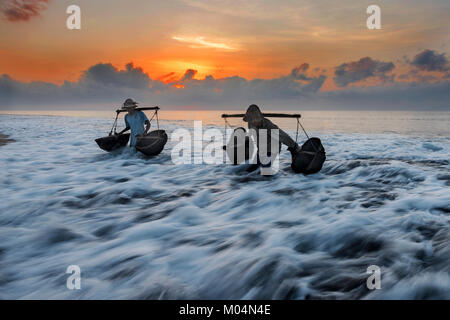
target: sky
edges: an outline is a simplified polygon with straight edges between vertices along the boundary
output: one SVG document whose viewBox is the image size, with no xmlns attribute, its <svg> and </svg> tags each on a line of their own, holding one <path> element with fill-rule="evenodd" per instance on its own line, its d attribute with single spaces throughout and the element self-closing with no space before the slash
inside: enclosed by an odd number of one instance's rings
<svg viewBox="0 0 450 320">
<path fill-rule="evenodd" d="M 294 0 L 269 1 L 265 0 L 170 0 L 162 1 L 140 0 L 76 0 L 0 0 L 0 109 L 30 105 L 72 105 L 117 103 L 130 96 L 150 104 L 207 108 L 233 108 L 254 103 L 283 108 L 305 108 L 450 109 L 450 64 L 448 56 L 450 49 L 450 2 L 446 0 L 372 0 L 368 1 Z M 81 30 L 69 30 L 66 26 L 66 7 L 76 3 L 81 9 Z M 366 8 L 373 3 L 381 8 L 381 30 L 368 30 Z"/>
</svg>

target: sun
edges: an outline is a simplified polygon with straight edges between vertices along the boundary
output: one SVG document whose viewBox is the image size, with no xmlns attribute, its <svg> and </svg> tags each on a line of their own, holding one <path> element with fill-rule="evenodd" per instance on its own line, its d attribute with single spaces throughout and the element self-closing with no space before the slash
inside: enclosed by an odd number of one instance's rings
<svg viewBox="0 0 450 320">
<path fill-rule="evenodd" d="M 161 61 L 158 63 L 162 69 L 168 70 L 172 70 L 177 77 L 180 78 L 185 74 L 186 70 L 192 69 L 198 71 L 195 75 L 195 79 L 202 79 L 209 75 L 212 75 L 216 69 L 216 67 L 209 65 L 204 62 L 193 62 L 178 60 L 170 60 L 168 61 Z"/>
</svg>

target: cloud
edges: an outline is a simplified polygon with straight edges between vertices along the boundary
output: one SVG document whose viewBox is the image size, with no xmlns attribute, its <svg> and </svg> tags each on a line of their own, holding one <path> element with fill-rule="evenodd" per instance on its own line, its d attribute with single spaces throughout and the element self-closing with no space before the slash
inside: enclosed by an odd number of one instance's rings
<svg viewBox="0 0 450 320">
<path fill-rule="evenodd" d="M 202 79 L 195 78 L 196 70 L 188 69 L 182 77 L 175 80 L 174 74 L 168 74 L 158 79 L 153 79 L 139 67 L 129 63 L 123 68 L 118 68 L 109 63 L 99 63 L 88 68 L 77 81 L 66 81 L 61 85 L 43 82 L 23 82 L 15 80 L 7 75 L 0 76 L 0 98 L 2 108 L 6 107 L 40 105 L 45 107 L 60 106 L 105 104 L 116 106 L 129 96 L 143 104 L 166 106 L 193 106 L 206 109 L 241 108 L 253 103 L 272 109 L 312 108 L 319 109 L 335 108 L 356 109 L 431 109 L 450 110 L 450 81 L 444 78 L 436 79 L 432 82 L 420 77 L 401 82 L 393 81 L 364 87 L 356 86 L 343 87 L 339 90 L 323 91 L 323 85 L 327 78 L 323 75 L 308 75 L 309 64 L 303 63 L 281 76 L 269 79 L 248 79 L 238 76 L 226 77 L 217 79 L 210 75 Z M 384 73 L 393 68 L 390 63 L 375 61 L 368 57 L 355 62 L 339 65 L 351 76 L 343 75 L 355 81 L 371 77 L 387 77 Z M 343 67 L 354 63 L 358 66 Z M 363 59 L 368 59 L 367 67 Z"/>
<path fill-rule="evenodd" d="M 41 11 L 46 10 L 46 5 L 50 0 L 2 0 L 0 4 L 0 11 L 5 17 L 9 21 L 13 22 L 24 21 L 29 21 L 32 17 L 39 16 Z"/>
<path fill-rule="evenodd" d="M 83 83 L 108 87 L 119 87 L 126 88 L 145 89 L 149 87 L 151 80 L 148 74 L 144 73 L 143 69 L 139 67 L 135 68 L 133 63 L 127 63 L 124 70 L 119 70 L 111 64 L 104 64 L 100 63 L 91 67 L 85 71 L 83 73 L 80 79 L 80 83 Z"/>
<path fill-rule="evenodd" d="M 443 81 L 441 82 L 428 83 L 414 82 L 399 82 L 393 83 L 389 86 L 385 86 L 381 85 L 369 87 L 351 87 L 341 90 L 322 92 L 318 98 L 322 106 L 331 106 L 338 109 L 341 108 L 359 110 L 445 110 L 450 111 L 450 81 Z"/>
<path fill-rule="evenodd" d="M 216 79 L 212 76 L 208 76 L 203 79 L 193 79 L 194 70 L 188 70 L 178 83 L 181 84 L 183 89 L 168 93 L 165 97 L 173 103 L 180 104 L 215 106 L 224 105 L 234 105 L 249 104 L 253 102 L 263 101 L 275 103 L 282 100 L 289 101 L 295 101 L 299 99 L 311 96 L 319 91 L 326 79 L 324 75 L 307 78 L 303 72 L 308 68 L 305 66 L 299 69 L 295 68 L 287 75 L 270 79 L 255 79 L 249 80 L 239 76 L 235 76 Z M 177 82 L 172 84 L 177 86 Z"/>
<path fill-rule="evenodd" d="M 378 78 L 384 80 L 388 79 L 387 73 L 393 70 L 396 66 L 391 62 L 386 62 L 374 60 L 369 57 L 364 57 L 359 60 L 341 64 L 335 68 L 335 75 L 334 80 L 337 86 L 342 87 L 346 87 L 347 85 L 371 78 Z"/>
<path fill-rule="evenodd" d="M 411 65 L 416 67 L 421 70 L 428 71 L 437 71 L 444 72 L 450 69 L 448 61 L 445 53 L 440 54 L 433 50 L 426 49 L 415 56 L 410 63 Z"/>
<path fill-rule="evenodd" d="M 187 80 L 192 80 L 197 73 L 199 71 L 192 69 L 188 69 L 183 76 L 180 81 L 183 82 Z"/>
<path fill-rule="evenodd" d="M 205 38 L 201 36 L 197 37 L 187 37 L 175 36 L 171 39 L 181 42 L 189 43 L 191 48 L 206 48 L 221 49 L 225 50 L 234 51 L 238 49 L 227 44 L 218 42 L 209 41 L 205 40 Z"/>
<path fill-rule="evenodd" d="M 138 99 L 144 99 L 152 91 L 157 91 L 166 86 L 163 82 L 156 80 L 152 80 L 140 67 L 134 67 L 132 63 L 127 64 L 123 70 L 121 70 L 108 63 L 102 63 L 92 66 L 84 71 L 78 81 L 74 82 L 66 81 L 61 85 L 57 85 L 40 81 L 28 82 L 21 82 L 13 79 L 7 75 L 3 75 L 0 79 L 0 97 L 4 106 L 25 105 L 52 105 L 63 104 L 68 105 L 90 103 L 97 103 L 108 102 L 115 103 L 129 96 Z"/>
<path fill-rule="evenodd" d="M 42 82 L 31 82 L 27 83 L 14 80 L 6 74 L 0 78 L 0 97 L 5 105 L 49 104 L 56 105 L 63 103 L 68 104 L 96 103 L 100 102 L 116 103 L 128 96 L 140 101 L 153 101 L 160 104 L 214 106 L 247 103 L 255 100 L 267 101 L 293 100 L 315 94 L 320 90 L 326 78 L 326 76 L 308 77 L 303 73 L 307 70 L 306 66 L 292 70 L 290 74 L 272 79 L 256 79 L 250 80 L 237 76 L 216 79 L 212 76 L 208 76 L 203 79 L 195 79 L 196 70 L 188 69 L 180 79 L 170 82 L 152 79 L 140 68 L 130 63 L 126 65 L 124 69 L 119 69 L 108 63 L 99 63 L 85 70 L 79 80 L 75 82 L 66 81 L 60 86 L 54 84 Z"/>
<path fill-rule="evenodd" d="M 309 65 L 308 63 L 304 63 L 299 66 L 293 69 L 291 72 L 292 77 L 293 77 L 299 80 L 310 80 L 312 79 L 308 77 L 307 78 L 306 73 L 309 67 Z"/>
</svg>

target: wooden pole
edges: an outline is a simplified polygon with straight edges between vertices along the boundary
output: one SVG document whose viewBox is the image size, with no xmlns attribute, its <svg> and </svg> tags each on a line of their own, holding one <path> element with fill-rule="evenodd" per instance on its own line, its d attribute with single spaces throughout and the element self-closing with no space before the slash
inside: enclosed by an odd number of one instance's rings
<svg viewBox="0 0 450 320">
<path fill-rule="evenodd" d="M 263 113 L 264 118 L 265 117 L 282 118 L 301 118 L 301 115 L 299 114 L 292 114 L 274 113 Z M 221 118 L 242 118 L 246 115 L 244 114 L 222 114 Z"/>
</svg>

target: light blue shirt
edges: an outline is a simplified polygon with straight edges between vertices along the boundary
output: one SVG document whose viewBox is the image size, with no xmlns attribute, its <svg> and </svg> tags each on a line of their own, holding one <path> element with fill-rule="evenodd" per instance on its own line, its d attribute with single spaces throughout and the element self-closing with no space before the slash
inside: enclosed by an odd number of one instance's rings
<svg viewBox="0 0 450 320">
<path fill-rule="evenodd" d="M 136 110 L 133 115 L 127 114 L 125 116 L 125 123 L 128 128 L 129 126 L 131 130 L 130 139 L 130 147 L 135 147 L 136 143 L 136 135 L 140 135 L 144 133 L 145 129 L 145 122 L 149 120 L 148 119 L 144 112 L 140 111 L 141 110 Z"/>
</svg>

